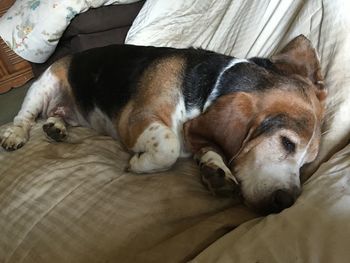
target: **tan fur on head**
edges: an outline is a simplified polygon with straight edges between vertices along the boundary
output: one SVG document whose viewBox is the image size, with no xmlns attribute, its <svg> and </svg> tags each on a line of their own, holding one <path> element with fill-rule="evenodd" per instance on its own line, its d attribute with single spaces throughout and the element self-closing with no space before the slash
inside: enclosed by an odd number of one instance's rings
<svg viewBox="0 0 350 263">
<path fill-rule="evenodd" d="M 321 134 L 320 129 L 322 116 L 316 114 L 321 112 L 298 94 L 276 90 L 265 94 L 261 100 L 264 101 L 264 105 L 261 109 L 255 120 L 255 133 L 269 118 L 278 117 L 275 121 L 277 125 L 271 128 L 265 128 L 264 131 L 252 136 L 241 151 L 235 158 L 231 165 L 231 169 L 241 184 L 241 188 L 244 198 L 249 205 L 265 210 L 269 204 L 271 196 L 276 191 L 282 189 L 288 192 L 295 197 L 300 192 L 299 171 L 302 165 L 315 159 L 318 152 L 318 148 Z M 310 94 L 311 96 L 310 100 L 315 100 L 315 95 Z"/>
<path fill-rule="evenodd" d="M 237 154 L 249 132 L 250 127 L 257 110 L 256 99 L 254 95 L 241 92 L 220 97 L 208 110 L 196 118 L 189 121 L 184 124 L 185 143 L 186 143 L 189 150 L 194 153 L 198 152 L 201 148 L 208 147 L 220 147 L 226 156 L 233 156 Z"/>
</svg>

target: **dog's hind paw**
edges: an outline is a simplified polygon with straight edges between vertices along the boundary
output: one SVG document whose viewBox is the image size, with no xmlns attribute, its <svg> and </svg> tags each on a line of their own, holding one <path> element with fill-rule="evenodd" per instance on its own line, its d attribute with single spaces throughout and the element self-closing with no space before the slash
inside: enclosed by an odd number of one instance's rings
<svg viewBox="0 0 350 263">
<path fill-rule="evenodd" d="M 11 126 L 6 127 L 2 130 L 0 132 L 0 145 L 7 151 L 12 151 L 16 150 L 20 148 L 28 141 L 29 135 L 27 131 L 20 126 L 11 125 Z"/>
<path fill-rule="evenodd" d="M 46 123 L 42 127 L 44 131 L 48 137 L 55 141 L 60 142 L 65 140 L 67 136 L 67 130 L 64 122 L 61 118 L 57 117 L 51 117 L 47 119 Z"/>
</svg>

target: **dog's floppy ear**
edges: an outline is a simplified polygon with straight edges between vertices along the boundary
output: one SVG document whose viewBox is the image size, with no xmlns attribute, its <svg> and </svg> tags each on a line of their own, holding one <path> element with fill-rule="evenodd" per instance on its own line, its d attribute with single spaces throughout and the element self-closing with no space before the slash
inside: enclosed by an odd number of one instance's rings
<svg viewBox="0 0 350 263">
<path fill-rule="evenodd" d="M 207 111 L 195 118 L 186 122 L 184 125 L 184 136 L 186 148 L 194 154 L 204 147 L 212 147 L 218 149 L 223 152 L 228 160 L 235 156 L 240 150 L 249 136 L 254 117 L 256 114 L 256 98 L 250 94 L 242 92 L 238 92 L 233 94 L 225 95 L 219 98 L 209 107 Z"/>
<path fill-rule="evenodd" d="M 274 66 L 280 73 L 288 75 L 291 74 L 297 74 L 310 79 L 313 84 L 317 87 L 316 94 L 320 101 L 324 100 L 326 96 L 326 92 L 323 86 L 323 77 L 321 71 L 320 62 L 316 51 L 311 42 L 303 35 L 299 35 L 288 43 L 280 52 L 276 54 L 271 57 L 271 61 L 273 62 Z"/>
</svg>

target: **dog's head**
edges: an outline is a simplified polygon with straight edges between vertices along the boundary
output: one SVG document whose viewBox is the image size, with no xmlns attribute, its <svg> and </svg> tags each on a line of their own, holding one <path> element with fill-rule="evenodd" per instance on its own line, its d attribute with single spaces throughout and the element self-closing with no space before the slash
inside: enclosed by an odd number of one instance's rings
<svg viewBox="0 0 350 263">
<path fill-rule="evenodd" d="M 213 146 L 221 149 L 225 156 L 229 167 L 239 181 L 242 195 L 248 205 L 264 212 L 278 212 L 292 205 L 300 193 L 299 169 L 306 163 L 313 161 L 317 157 L 321 133 L 321 127 L 324 111 L 323 105 L 326 93 L 323 87 L 319 61 L 316 53 L 310 42 L 303 36 L 299 36 L 291 41 L 285 48 L 269 60 L 257 59 L 252 59 L 255 75 L 259 87 L 231 93 L 220 97 L 201 115 L 185 124 L 185 137 L 187 145 L 194 153 L 206 146 Z"/>
</svg>

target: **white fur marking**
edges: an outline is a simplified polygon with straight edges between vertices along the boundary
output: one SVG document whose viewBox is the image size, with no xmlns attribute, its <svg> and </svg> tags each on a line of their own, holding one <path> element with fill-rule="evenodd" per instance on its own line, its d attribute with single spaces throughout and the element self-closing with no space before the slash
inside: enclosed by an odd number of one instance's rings
<svg viewBox="0 0 350 263">
<path fill-rule="evenodd" d="M 305 163 L 305 159 L 311 144 L 316 134 L 317 126 L 317 117 L 315 112 L 316 108 L 314 104 L 313 100 L 311 100 L 312 106 L 312 110 L 314 118 L 314 124 L 313 131 L 312 135 L 305 148 L 303 153 L 301 155 L 298 161 L 297 162 L 299 169 Z"/>
<path fill-rule="evenodd" d="M 178 137 L 174 133 L 174 132 L 164 125 L 159 123 L 153 123 L 147 127 L 139 137 L 135 145 L 132 149 L 136 154 L 131 158 L 129 163 L 131 171 L 138 173 L 148 173 L 162 171 L 166 170 L 174 164 L 178 158 L 180 153 L 180 143 Z"/>
<path fill-rule="evenodd" d="M 53 123 L 55 127 L 60 129 L 61 130 L 66 130 L 66 127 L 64 122 L 62 118 L 60 117 L 49 117 L 46 122 L 47 123 Z"/>
<path fill-rule="evenodd" d="M 218 96 L 218 87 L 222 78 L 223 74 L 228 70 L 237 64 L 242 63 L 249 63 L 249 61 L 245 59 L 241 59 L 233 58 L 220 73 L 215 83 L 214 87 L 207 100 L 204 106 L 204 111 L 207 109 Z"/>
<path fill-rule="evenodd" d="M 183 136 L 183 125 L 187 120 L 192 119 L 196 117 L 200 114 L 200 110 L 197 108 L 193 108 L 189 111 L 186 111 L 185 104 L 183 96 L 179 96 L 179 100 L 175 108 L 175 110 L 171 117 L 172 123 L 172 130 L 176 135 L 177 136 L 180 143 L 181 151 L 180 156 L 183 157 L 188 157 L 192 154 L 185 150 Z"/>
</svg>

